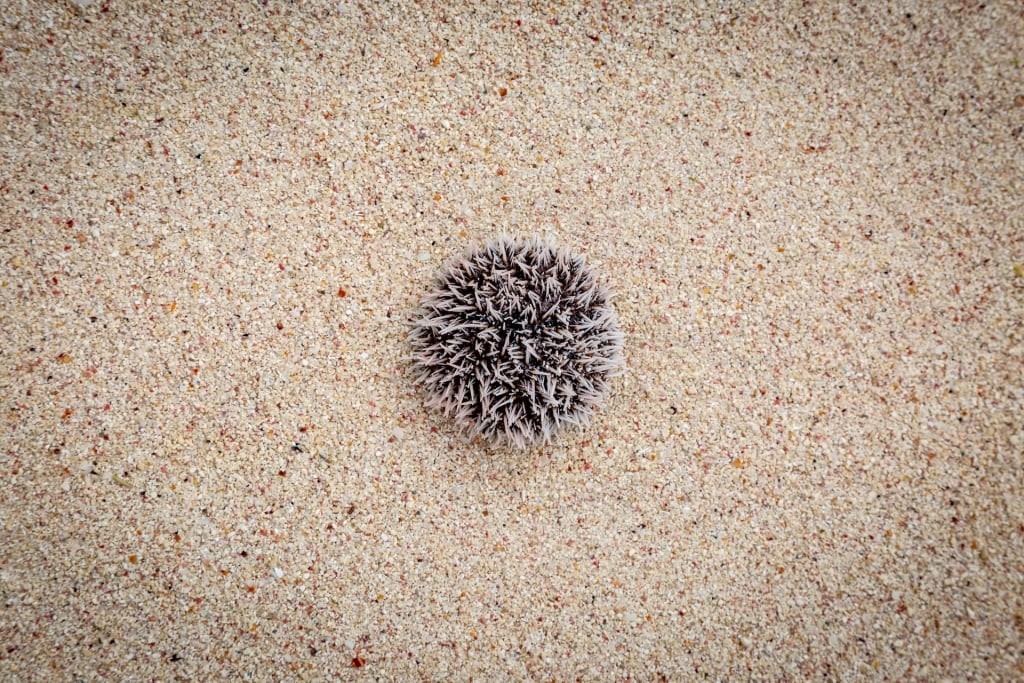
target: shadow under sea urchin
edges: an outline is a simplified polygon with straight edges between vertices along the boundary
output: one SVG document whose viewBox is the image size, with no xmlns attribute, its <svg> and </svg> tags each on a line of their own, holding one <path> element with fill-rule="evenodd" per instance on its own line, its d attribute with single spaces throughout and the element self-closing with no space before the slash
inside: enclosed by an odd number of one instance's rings
<svg viewBox="0 0 1024 683">
<path fill-rule="evenodd" d="M 428 406 L 441 409 L 473 436 L 480 436 L 494 444 L 507 444 L 523 448 L 546 442 L 566 425 L 585 425 L 605 396 L 609 378 L 622 367 L 622 334 L 618 329 L 609 291 L 599 283 L 595 272 L 578 256 L 563 248 L 553 248 L 534 238 L 529 240 L 501 237 L 449 263 L 420 305 L 410 330 L 414 380 L 425 390 Z"/>
</svg>

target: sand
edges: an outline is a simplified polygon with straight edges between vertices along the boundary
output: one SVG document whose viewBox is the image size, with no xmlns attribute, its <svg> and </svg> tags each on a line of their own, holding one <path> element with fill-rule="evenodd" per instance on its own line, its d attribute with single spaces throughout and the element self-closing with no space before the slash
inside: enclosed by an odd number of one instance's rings
<svg viewBox="0 0 1024 683">
<path fill-rule="evenodd" d="M 1024 15 L 1016 2 L 960 3 L 572 3 L 522 7 L 508 3 L 68 2 L 26 1 L 0 9 L 0 517 L 0 680 L 395 680 L 1008 680 L 1024 677 L 1024 72 Z M 447 259 L 498 234 L 535 235 L 583 254 L 615 290 L 627 365 L 590 427 L 525 453 L 467 441 L 445 417 L 429 410 L 410 378 L 406 329 L 413 309 Z"/>
</svg>

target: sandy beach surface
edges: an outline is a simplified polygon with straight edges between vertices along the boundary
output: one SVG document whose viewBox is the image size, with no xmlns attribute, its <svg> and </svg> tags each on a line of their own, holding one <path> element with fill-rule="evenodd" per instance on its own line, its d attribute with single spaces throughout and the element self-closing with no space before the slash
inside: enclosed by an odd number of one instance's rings
<svg viewBox="0 0 1024 683">
<path fill-rule="evenodd" d="M 1006 681 L 1024 678 L 1024 15 L 1019 2 L 592 2 L 554 3 L 164 2 L 11 0 L 0 9 L 0 673 L 2 681 L 394 680 L 683 681 Z M 406 336 L 411 313 L 446 261 L 498 234 L 536 236 L 584 255 L 614 290 L 627 367 L 590 425 L 530 451 L 503 450 L 468 440 L 412 385 Z"/>
</svg>

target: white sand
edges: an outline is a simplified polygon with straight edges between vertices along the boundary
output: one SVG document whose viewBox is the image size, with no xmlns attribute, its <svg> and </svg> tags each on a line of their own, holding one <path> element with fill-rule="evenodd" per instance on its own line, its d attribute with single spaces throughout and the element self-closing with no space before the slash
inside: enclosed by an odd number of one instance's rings
<svg viewBox="0 0 1024 683">
<path fill-rule="evenodd" d="M 1017 3 L 816 3 L 809 8 L 714 2 L 714 12 L 679 9 L 688 3 L 589 3 L 528 9 L 478 1 L 461 7 L 290 3 L 29 2 L 0 9 L 0 585 L 0 680 L 819 680 L 1007 680 L 1024 677 L 1024 381 L 1024 166 L 1022 162 L 1024 18 Z M 433 274 L 451 255 L 500 232 L 540 235 L 585 254 L 615 286 L 629 367 L 591 427 L 532 453 L 495 451 L 464 441 L 442 416 L 426 411 L 406 372 L 405 322 Z"/>
</svg>

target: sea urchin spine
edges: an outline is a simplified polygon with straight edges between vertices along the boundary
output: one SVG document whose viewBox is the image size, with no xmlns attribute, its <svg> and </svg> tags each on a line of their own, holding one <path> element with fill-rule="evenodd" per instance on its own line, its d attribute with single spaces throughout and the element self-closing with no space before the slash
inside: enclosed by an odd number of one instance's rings
<svg viewBox="0 0 1024 683">
<path fill-rule="evenodd" d="M 422 301 L 410 330 L 414 379 L 425 389 L 428 405 L 445 411 L 472 435 L 522 448 L 546 442 L 565 425 L 584 425 L 603 399 L 609 378 L 622 367 L 622 335 L 617 326 L 609 295 L 582 257 L 546 245 L 537 239 L 524 240 L 501 237 L 453 262 L 441 273 L 435 287 Z"/>
</svg>

